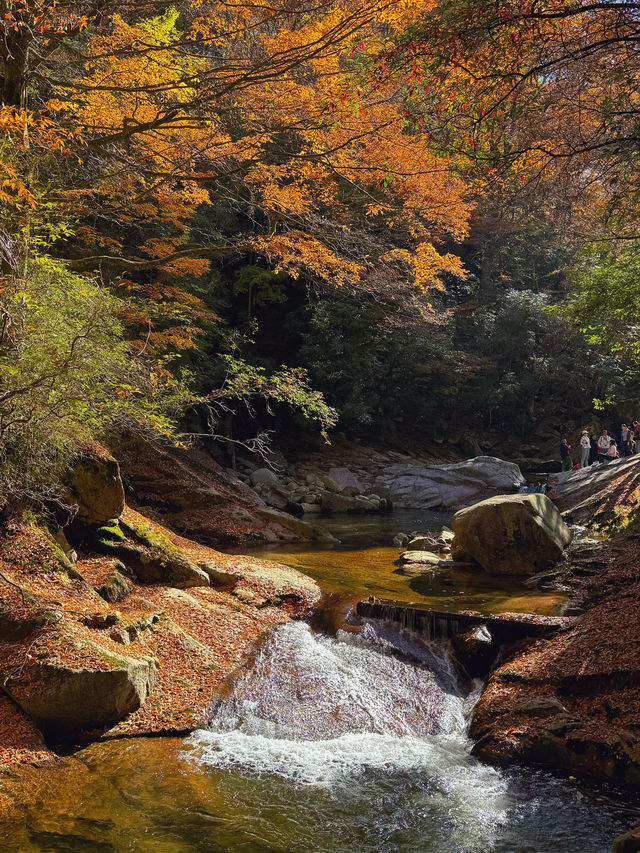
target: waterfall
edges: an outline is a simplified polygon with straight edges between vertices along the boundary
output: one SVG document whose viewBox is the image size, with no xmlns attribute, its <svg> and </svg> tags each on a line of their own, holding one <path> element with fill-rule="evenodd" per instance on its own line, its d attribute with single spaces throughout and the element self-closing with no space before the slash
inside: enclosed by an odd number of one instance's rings
<svg viewBox="0 0 640 853">
<path fill-rule="evenodd" d="M 210 774 L 214 783 L 245 816 L 228 831 L 240 834 L 229 850 L 331 853 L 490 853 L 569 853 L 578 837 L 585 853 L 603 853 L 603 838 L 612 838 L 612 826 L 559 783 L 521 770 L 504 772 L 480 764 L 471 756 L 466 731 L 467 716 L 475 696 L 461 696 L 446 648 L 383 624 L 366 624 L 359 635 L 340 631 L 334 637 L 314 633 L 308 625 L 299 622 L 278 627 L 213 708 L 209 728 L 195 732 L 184 744 L 185 761 Z M 243 847 L 244 832 L 253 840 Z"/>
<path fill-rule="evenodd" d="M 236 677 L 228 694 L 214 705 L 209 729 L 196 732 L 189 741 L 196 761 L 220 768 L 235 768 L 252 775 L 277 774 L 303 784 L 329 785 L 366 772 L 411 772 L 419 770 L 441 778 L 446 767 L 447 785 L 467 787 L 471 768 L 485 786 L 499 790 L 501 783 L 495 770 L 480 766 L 471 759 L 465 734 L 468 702 L 456 689 L 455 674 L 447 657 L 417 639 L 392 637 L 385 626 L 365 625 L 360 635 L 339 631 L 335 637 L 314 634 L 306 624 L 298 622 L 278 628 L 260 650 L 252 665 Z M 398 646 L 411 655 L 412 661 L 398 654 Z"/>
</svg>

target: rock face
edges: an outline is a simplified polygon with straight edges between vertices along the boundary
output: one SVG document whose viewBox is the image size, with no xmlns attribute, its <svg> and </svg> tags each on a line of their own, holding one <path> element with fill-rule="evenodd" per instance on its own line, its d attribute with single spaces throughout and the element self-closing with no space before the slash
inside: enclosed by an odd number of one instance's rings
<svg viewBox="0 0 640 853">
<path fill-rule="evenodd" d="M 552 475 L 549 480 L 547 493 L 556 504 L 566 519 L 574 523 L 595 523 L 614 527 L 625 523 L 637 513 L 640 503 L 640 455 L 601 464 L 595 464 L 584 469 Z"/>
<path fill-rule="evenodd" d="M 345 467 L 333 467 L 327 472 L 326 477 L 333 485 L 337 491 L 342 493 L 344 489 L 355 490 L 350 496 L 364 492 L 364 487 L 355 474 Z"/>
<path fill-rule="evenodd" d="M 75 466 L 70 477 L 69 484 L 72 494 L 78 505 L 77 519 L 85 524 L 97 524 L 119 517 L 124 509 L 125 497 L 118 462 L 107 453 L 100 456 L 84 456 Z"/>
<path fill-rule="evenodd" d="M 606 780 L 640 788 L 640 661 L 637 650 L 640 633 L 640 585 L 638 570 L 638 538 L 632 534 L 627 539 L 603 546 L 584 606 L 586 611 L 576 619 L 575 625 L 548 640 L 541 640 L 516 652 L 494 671 L 482 696 L 474 709 L 470 734 L 477 742 L 473 751 L 481 758 L 494 764 L 526 763 L 601 781 Z"/>
<path fill-rule="evenodd" d="M 163 521 L 173 529 L 205 545 L 220 546 L 234 546 L 242 543 L 290 541 L 319 538 L 316 529 L 287 514 L 270 509 L 251 487 L 215 462 L 210 455 L 196 445 L 185 450 L 154 448 L 136 439 L 118 446 L 117 454 L 126 477 L 128 491 L 139 504 L 153 507 Z M 267 468 L 266 480 L 279 482 L 278 477 Z M 265 484 L 268 490 L 276 486 Z"/>
<path fill-rule="evenodd" d="M 394 506 L 404 508 L 419 508 L 429 509 L 462 507 L 491 495 L 511 492 L 523 485 L 525 481 L 517 465 L 493 457 L 481 456 L 463 462 L 425 467 L 402 464 L 393 465 L 383 469 L 374 482 L 372 491 L 377 492 L 379 488 L 387 490 Z"/>
<path fill-rule="evenodd" d="M 476 560 L 489 574 L 512 575 L 530 575 L 542 570 L 558 561 L 571 540 L 571 533 L 555 506 L 545 495 L 538 494 L 499 495 L 459 511 L 454 515 L 452 525 L 455 536 L 452 545 L 453 560 Z"/>
<path fill-rule="evenodd" d="M 35 663 L 28 668 L 28 680 L 19 679 L 15 682 L 10 678 L 4 686 L 10 696 L 36 723 L 46 735 L 62 735 L 99 727 L 116 722 L 140 707 L 156 684 L 157 668 L 154 657 L 129 658 L 104 651 L 105 669 L 99 669 Z M 95 645 L 91 652 L 101 651 Z"/>
</svg>

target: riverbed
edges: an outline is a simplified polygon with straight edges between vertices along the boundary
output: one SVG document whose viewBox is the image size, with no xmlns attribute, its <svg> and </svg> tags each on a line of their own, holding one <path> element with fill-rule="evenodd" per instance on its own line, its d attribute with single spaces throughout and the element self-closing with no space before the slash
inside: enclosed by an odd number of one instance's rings
<svg viewBox="0 0 640 853">
<path fill-rule="evenodd" d="M 326 593 L 325 608 L 340 600 L 340 618 L 317 630 L 317 621 L 279 626 L 213 701 L 210 726 L 187 737 L 103 741 L 64 758 L 59 766 L 26 767 L 0 782 L 2 850 L 30 853 L 77 851 L 101 853 L 219 853 L 531 853 L 606 853 L 617 833 L 640 820 L 640 816 L 612 792 L 582 790 L 575 782 L 521 769 L 499 771 L 474 760 L 465 727 L 480 685 L 461 687 L 445 646 L 425 643 L 369 624 L 358 634 L 341 625 L 349 602 L 365 594 L 431 602 L 436 606 L 497 612 L 505 609 L 556 612 L 564 601 L 484 577 L 441 579 L 417 590 L 412 579 L 394 573 L 398 550 L 390 542 L 399 529 L 439 529 L 446 517 L 425 515 L 417 517 L 386 516 L 377 527 L 375 519 L 334 519 L 330 526 L 343 543 L 334 549 L 284 548 L 268 550 L 268 557 L 293 565 L 316 577 Z"/>
</svg>

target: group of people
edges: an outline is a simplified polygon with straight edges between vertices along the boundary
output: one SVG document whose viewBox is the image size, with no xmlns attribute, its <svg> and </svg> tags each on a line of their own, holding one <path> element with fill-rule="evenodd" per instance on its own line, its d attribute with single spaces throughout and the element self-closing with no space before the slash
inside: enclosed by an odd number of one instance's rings
<svg viewBox="0 0 640 853">
<path fill-rule="evenodd" d="M 581 456 L 579 465 L 574 465 L 571 453 L 572 449 L 566 438 L 562 439 L 560 450 L 560 454 L 563 471 L 570 470 L 575 467 L 585 468 L 597 462 L 604 462 L 623 457 L 627 457 L 640 452 L 640 421 L 635 421 L 632 425 L 622 424 L 621 426 L 619 443 L 604 429 L 598 438 L 587 429 L 583 430 L 580 440 L 580 446 Z"/>
</svg>

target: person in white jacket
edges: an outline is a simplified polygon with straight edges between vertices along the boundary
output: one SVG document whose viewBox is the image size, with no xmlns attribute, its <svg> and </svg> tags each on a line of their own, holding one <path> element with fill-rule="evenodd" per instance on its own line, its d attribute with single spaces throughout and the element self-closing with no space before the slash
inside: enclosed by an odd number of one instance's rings
<svg viewBox="0 0 640 853">
<path fill-rule="evenodd" d="M 583 429 L 582 435 L 580 440 L 581 454 L 581 468 L 588 467 L 591 447 L 591 445 L 588 431 Z"/>
</svg>

